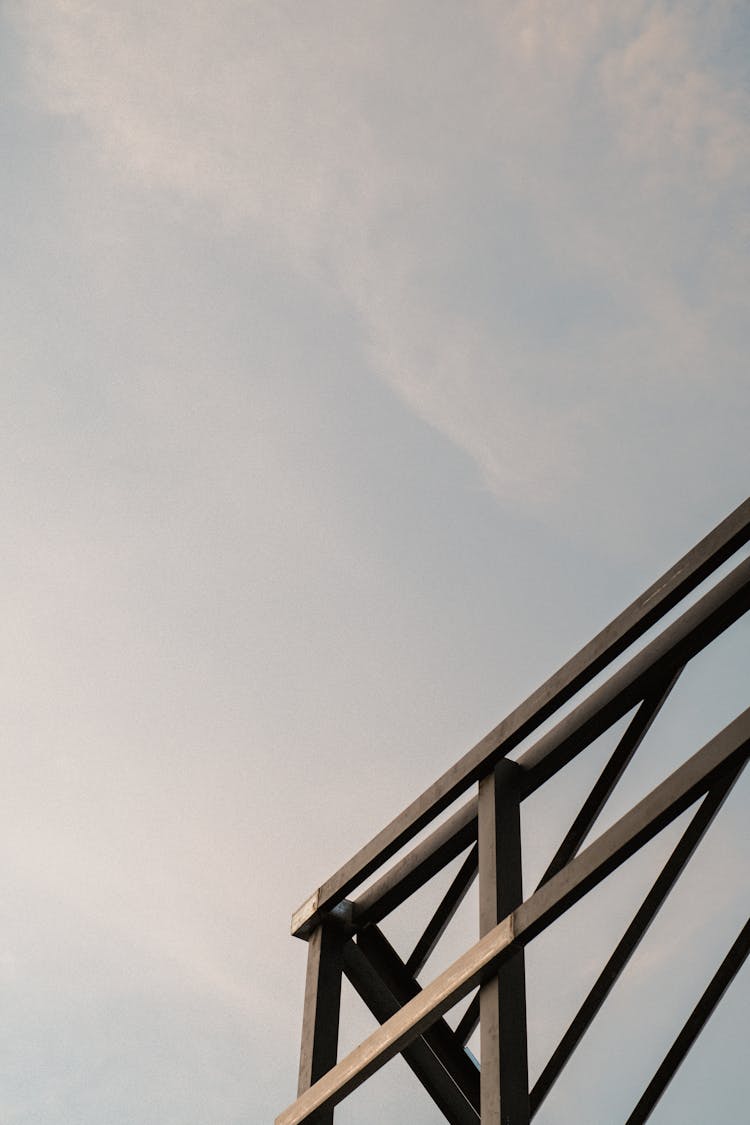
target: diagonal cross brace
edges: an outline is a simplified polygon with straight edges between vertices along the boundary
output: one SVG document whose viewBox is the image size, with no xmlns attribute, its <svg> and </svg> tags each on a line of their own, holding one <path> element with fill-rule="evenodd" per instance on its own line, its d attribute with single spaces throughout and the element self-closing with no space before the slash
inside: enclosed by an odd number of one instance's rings
<svg viewBox="0 0 750 1125">
<path fill-rule="evenodd" d="M 378 927 L 370 925 L 358 935 L 357 942 L 401 1007 L 419 995 L 422 989 L 409 973 L 401 959 Z M 473 1059 L 456 1039 L 455 1034 L 445 1020 L 440 1018 L 422 1035 L 446 1069 L 461 1088 L 468 1101 L 479 1108 L 479 1070 Z"/>
<path fill-rule="evenodd" d="M 451 1041 L 452 1034 L 447 1024 L 439 1022 L 403 1049 L 402 1053 L 405 1061 L 451 1125 L 479 1125 L 479 1073 L 476 1066 L 460 1046 Z M 344 950 L 344 973 L 377 1020 L 382 1024 L 398 1012 L 403 1002 L 397 993 L 383 977 L 371 958 L 364 952 L 360 943 L 349 941 Z"/>
</svg>

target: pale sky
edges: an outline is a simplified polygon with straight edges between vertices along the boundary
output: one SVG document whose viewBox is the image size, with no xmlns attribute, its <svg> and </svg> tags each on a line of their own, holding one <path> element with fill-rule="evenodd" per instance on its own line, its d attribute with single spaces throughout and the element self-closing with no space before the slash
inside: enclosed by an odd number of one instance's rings
<svg viewBox="0 0 750 1125">
<path fill-rule="evenodd" d="M 269 1121 L 294 1098 L 306 947 L 288 936 L 291 912 L 328 875 L 748 494 L 748 263 L 750 151 L 750 13 L 743 2 L 347 2 L 292 3 L 7 0 L 1 9 L 2 277 L 3 734 L 0 1121 L 3 1125 L 230 1125 Z M 611 1002 L 536 1120 L 600 1125 L 623 1120 L 746 917 L 747 778 L 708 835 L 690 878 L 644 944 Z M 672 832 L 622 869 L 618 900 L 574 910 L 555 950 L 540 938 L 528 955 L 532 1074 L 538 1071 L 669 848 Z M 656 723 L 610 812 L 621 812 L 747 705 L 748 622 L 737 624 L 676 690 L 674 717 Z M 750 1093 L 744 1047 L 750 979 L 741 975 L 653 1118 L 654 1122 L 742 1121 Z M 343 1125 L 437 1121 L 430 1102 L 398 1060 L 336 1112 Z M 531 869 L 554 850 L 598 749 L 547 805 L 533 805 L 524 824 Z M 349 1046 L 371 1026 L 348 1000 L 342 1043 Z M 443 957 L 476 938 L 470 903 Z"/>
</svg>

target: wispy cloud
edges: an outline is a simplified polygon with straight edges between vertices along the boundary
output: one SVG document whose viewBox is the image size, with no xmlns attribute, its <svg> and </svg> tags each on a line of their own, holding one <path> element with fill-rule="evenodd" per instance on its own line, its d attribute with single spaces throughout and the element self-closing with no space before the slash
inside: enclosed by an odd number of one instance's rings
<svg viewBox="0 0 750 1125">
<path fill-rule="evenodd" d="M 746 95 L 714 69 L 705 46 L 707 21 L 717 42 L 735 14 L 731 6 L 628 3 L 614 8 L 528 1 L 465 11 L 332 4 L 290 12 L 276 5 L 223 5 L 219 20 L 215 5 L 163 5 L 146 16 L 127 2 L 92 5 L 39 1 L 17 7 L 39 93 L 49 109 L 80 121 L 88 140 L 133 183 L 206 205 L 222 222 L 286 258 L 298 271 L 331 288 L 357 313 L 372 366 L 413 411 L 476 461 L 490 487 L 505 500 L 544 507 L 566 498 L 603 455 L 602 438 L 619 414 L 623 433 L 634 433 L 633 396 L 660 413 L 678 388 L 737 389 L 737 356 L 731 320 L 743 266 L 735 245 L 750 157 Z M 497 299 L 484 307 L 471 301 L 471 270 L 483 272 Z M 657 457 L 645 439 L 646 459 Z"/>
</svg>

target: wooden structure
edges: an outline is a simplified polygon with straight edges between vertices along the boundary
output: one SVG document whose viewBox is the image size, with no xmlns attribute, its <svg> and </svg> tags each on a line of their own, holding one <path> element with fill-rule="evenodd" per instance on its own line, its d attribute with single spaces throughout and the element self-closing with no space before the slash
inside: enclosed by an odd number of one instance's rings
<svg viewBox="0 0 750 1125">
<path fill-rule="evenodd" d="M 750 536 L 750 500 L 745 502 L 313 893 L 293 916 L 291 933 L 309 942 L 298 1099 L 276 1118 L 276 1125 L 330 1125 L 336 1104 L 400 1052 L 447 1121 L 460 1125 L 527 1125 L 585 1033 L 744 767 L 750 750 L 750 708 L 741 714 L 594 841 L 582 847 L 602 809 L 687 663 L 750 609 L 750 558 L 739 557 Z M 524 946 L 691 805 L 696 809 L 673 851 L 531 1090 L 528 1082 Z M 525 898 L 522 890 L 520 814 L 522 802 L 630 712 L 631 720 L 532 894 Z M 750 944 L 748 922 L 715 973 L 630 1116 L 627 1125 L 645 1122 L 747 954 Z M 403 962 L 378 927 L 381 920 L 463 852 L 466 858 L 409 957 Z M 478 872 L 479 882 L 479 941 L 423 988 L 415 980 Z M 380 1023 L 379 1028 L 339 1062 L 337 1048 L 342 973 L 346 975 Z M 588 695 L 588 685 L 703 583 L 709 588 Z M 434 821 L 435 828 L 358 895 L 357 889 Z M 473 997 L 455 1029 L 444 1020 L 445 1012 L 473 992 Z M 534 741 L 533 734 L 579 693 L 583 698 Z M 481 1068 L 464 1045 L 480 1024 Z M 467 792 L 470 799 L 446 818 L 448 807 Z M 717 582 L 715 573 L 735 556 L 735 566 Z M 509 757 L 524 741 L 528 745 L 513 760 Z"/>
</svg>

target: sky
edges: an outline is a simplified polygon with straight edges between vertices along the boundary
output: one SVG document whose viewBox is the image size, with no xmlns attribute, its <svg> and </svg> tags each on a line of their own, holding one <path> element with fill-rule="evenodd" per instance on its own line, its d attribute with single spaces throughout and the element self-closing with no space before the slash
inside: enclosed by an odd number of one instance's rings
<svg viewBox="0 0 750 1125">
<path fill-rule="evenodd" d="M 519 0 L 515 3 L 259 2 L 7 0 L 0 10 L 1 143 L 0 368 L 3 654 L 0 983 L 4 1006 L 0 1119 L 3 1125 L 230 1125 L 271 1120 L 295 1097 L 305 946 L 289 937 L 290 913 L 331 873 L 748 494 L 748 182 L 750 170 L 750 14 L 742 2 Z M 676 894 L 537 1121 L 622 1121 L 745 918 L 747 778 L 735 790 Z M 622 869 L 616 895 L 572 910 L 555 949 L 542 937 L 528 951 L 532 1073 L 538 1070 L 675 838 L 675 827 Z M 748 626 L 740 622 L 689 670 L 612 801 L 618 815 L 747 705 Z M 741 1120 L 750 1090 L 741 1047 L 750 983 L 746 973 L 727 997 L 652 1120 Z M 398 1059 L 336 1112 L 341 1122 L 436 1121 L 430 1104 Z M 535 797 L 523 823 L 530 878 L 553 849 L 604 749 L 594 747 L 549 800 Z M 440 963 L 477 937 L 470 898 Z M 371 1026 L 347 995 L 341 1045 L 353 1045 Z M 408 918 L 388 931 L 408 949 Z"/>
</svg>

